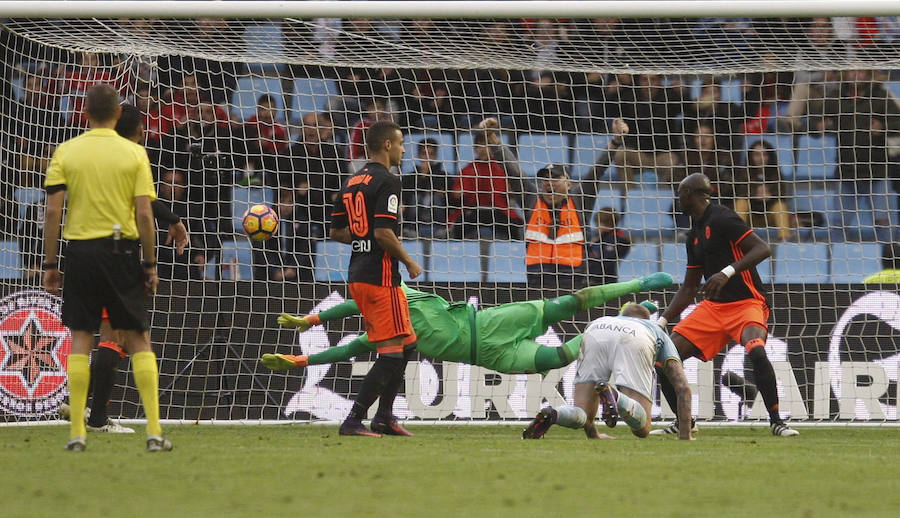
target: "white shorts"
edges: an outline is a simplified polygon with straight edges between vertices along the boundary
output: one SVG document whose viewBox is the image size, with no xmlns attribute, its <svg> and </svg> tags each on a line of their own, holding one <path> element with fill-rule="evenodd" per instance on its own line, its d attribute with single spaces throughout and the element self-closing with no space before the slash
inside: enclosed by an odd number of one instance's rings
<svg viewBox="0 0 900 518">
<path fill-rule="evenodd" d="M 655 340 L 643 326 L 635 325 L 613 317 L 604 317 L 594 321 L 585 331 L 579 354 L 575 383 L 585 383 L 612 382 L 617 386 L 630 388 L 650 399 L 653 379 L 653 359 L 655 352 Z"/>
</svg>

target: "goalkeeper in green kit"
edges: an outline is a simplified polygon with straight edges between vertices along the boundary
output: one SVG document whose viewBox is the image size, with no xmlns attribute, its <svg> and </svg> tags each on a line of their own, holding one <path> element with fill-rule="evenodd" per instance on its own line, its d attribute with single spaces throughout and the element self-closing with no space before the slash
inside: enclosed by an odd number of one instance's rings
<svg viewBox="0 0 900 518">
<path fill-rule="evenodd" d="M 577 359 L 582 337 L 578 336 L 557 347 L 542 346 L 533 339 L 544 334 L 549 326 L 583 311 L 630 293 L 666 288 L 672 284 L 672 277 L 668 273 L 659 272 L 631 281 L 584 288 L 572 294 L 550 299 L 509 303 L 476 311 L 474 307 L 465 303 L 449 303 L 440 296 L 403 286 L 409 305 L 411 322 L 418 338 L 417 349 L 423 355 L 440 360 L 476 365 L 507 374 L 545 372 L 568 365 Z M 347 344 L 312 355 L 263 354 L 262 363 L 271 370 L 282 370 L 343 361 L 360 354 L 374 351 L 375 347 L 364 334 Z M 350 300 L 317 314 L 299 317 L 283 313 L 277 320 L 282 325 L 305 331 L 312 326 L 358 314 L 356 303 Z"/>
</svg>

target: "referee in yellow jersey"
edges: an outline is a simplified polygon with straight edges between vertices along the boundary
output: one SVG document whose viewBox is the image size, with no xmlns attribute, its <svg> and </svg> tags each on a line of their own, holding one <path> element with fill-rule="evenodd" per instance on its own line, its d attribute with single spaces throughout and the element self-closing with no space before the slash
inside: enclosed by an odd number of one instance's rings
<svg viewBox="0 0 900 518">
<path fill-rule="evenodd" d="M 100 321 L 102 308 L 107 309 L 111 326 L 122 331 L 126 349 L 131 354 L 134 377 L 147 418 L 147 451 L 171 451 L 172 443 L 163 437 L 159 419 L 158 380 L 157 362 L 149 341 L 149 302 L 158 284 L 155 259 L 155 232 L 151 206 L 155 193 L 148 156 L 143 147 L 118 135 L 114 129 L 121 112 L 118 94 L 111 86 L 103 84 L 90 88 L 86 94 L 85 113 L 91 129 L 61 144 L 53 155 L 46 177 L 47 205 L 44 230 L 44 289 L 57 295 L 63 287 L 62 320 L 72 332 L 72 351 L 67 361 L 71 412 L 70 438 L 65 449 L 83 452 L 86 446 L 86 429 L 83 415 L 90 381 L 89 356 Z M 68 207 L 63 236 L 67 241 L 64 281 L 58 265 L 59 235 L 63 207 Z"/>
</svg>

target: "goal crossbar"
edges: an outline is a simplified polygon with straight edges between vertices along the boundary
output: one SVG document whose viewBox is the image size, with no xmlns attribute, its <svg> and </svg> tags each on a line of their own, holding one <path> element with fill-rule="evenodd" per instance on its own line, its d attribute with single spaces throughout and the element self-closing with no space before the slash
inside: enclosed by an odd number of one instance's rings
<svg viewBox="0 0 900 518">
<path fill-rule="evenodd" d="M 884 16 L 900 14 L 900 3 L 892 0 L 867 0 L 852 2 L 833 0 L 797 0 L 789 1 L 767 0 L 651 0 L 636 2 L 614 1 L 452 1 L 379 1 L 353 2 L 352 11 L 354 17 L 382 19 L 413 18 L 456 19 L 484 19 L 510 16 L 546 18 L 598 17 L 603 16 L 634 18 L 661 17 L 730 17 L 741 16 L 760 17 L 859 16 Z M 292 17 L 298 18 L 345 17 L 349 11 L 345 2 L 321 1 L 107 1 L 5 1 L 0 1 L 0 16 L 12 18 L 25 17 L 78 18 L 144 17 L 191 18 L 208 16 L 257 19 Z"/>
</svg>

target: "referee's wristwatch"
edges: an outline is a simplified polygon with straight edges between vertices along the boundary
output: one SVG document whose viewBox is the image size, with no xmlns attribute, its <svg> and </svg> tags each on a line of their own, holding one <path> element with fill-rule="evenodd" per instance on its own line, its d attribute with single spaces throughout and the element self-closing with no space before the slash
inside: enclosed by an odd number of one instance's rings
<svg viewBox="0 0 900 518">
<path fill-rule="evenodd" d="M 58 262 L 43 262 L 42 265 L 42 269 L 45 270 L 58 269 L 59 265 Z"/>
<path fill-rule="evenodd" d="M 152 268 L 156 268 L 158 262 L 154 261 L 142 261 L 142 264 L 143 268 L 147 269 Z"/>
</svg>

